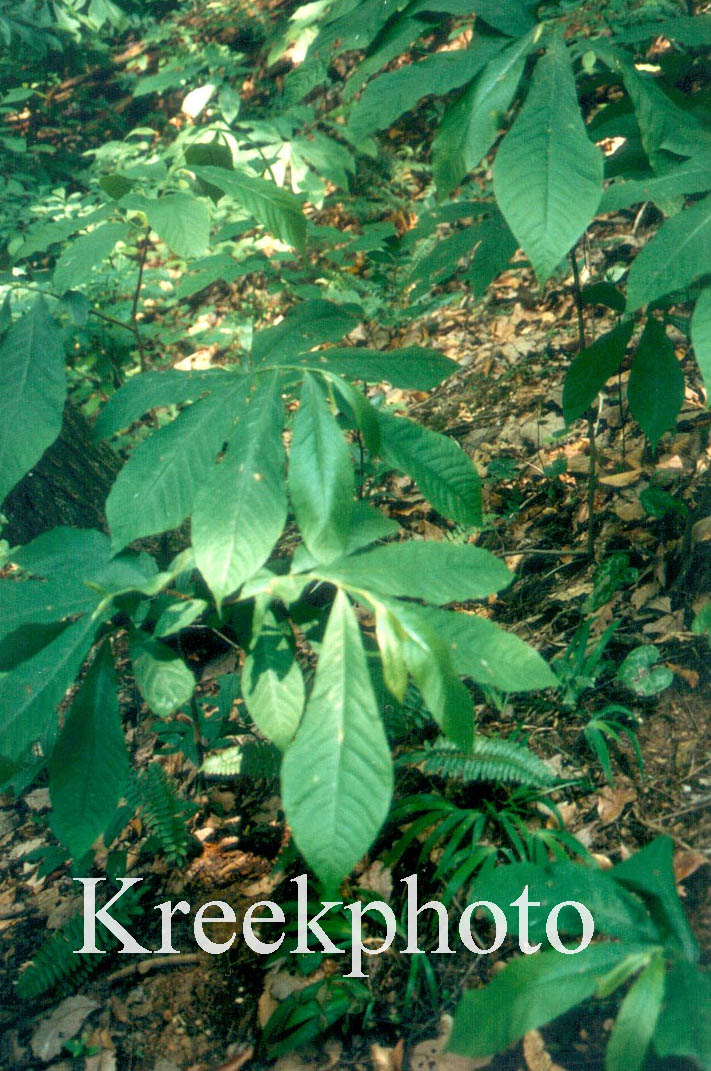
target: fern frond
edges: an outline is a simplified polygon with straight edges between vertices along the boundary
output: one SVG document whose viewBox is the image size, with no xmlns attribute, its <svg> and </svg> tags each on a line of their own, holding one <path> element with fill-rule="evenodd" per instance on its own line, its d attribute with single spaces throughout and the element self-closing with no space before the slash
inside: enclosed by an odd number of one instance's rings
<svg viewBox="0 0 711 1071">
<path fill-rule="evenodd" d="M 489 781 L 514 783 L 539 788 L 549 787 L 559 780 L 556 774 L 526 746 L 505 739 L 477 736 L 471 752 L 465 750 L 448 740 L 441 738 L 417 750 L 401 755 L 399 761 L 408 764 L 421 764 L 425 773 L 466 782 L 475 781 Z"/>
<path fill-rule="evenodd" d="M 178 864 L 182 863 L 187 857 L 191 837 L 187 827 L 187 818 L 194 808 L 191 804 L 181 798 L 173 781 L 168 776 L 159 762 L 152 762 L 144 772 L 136 776 L 129 792 L 130 801 L 140 812 L 147 828 L 156 838 L 168 862 Z"/>
<path fill-rule="evenodd" d="M 53 989 L 58 989 L 59 995 L 74 991 L 86 979 L 105 963 L 105 958 L 91 954 L 77 954 L 76 950 L 84 945 L 84 913 L 77 913 L 58 930 L 46 939 L 31 962 L 24 968 L 18 979 L 16 989 L 18 996 L 27 1000 L 32 1000 Z M 121 925 L 127 926 L 131 919 L 142 912 L 140 897 L 143 891 L 135 888 L 128 888 L 111 910 L 112 917 Z M 118 947 L 119 941 L 98 921 L 96 931 L 96 947 L 109 953 Z"/>
</svg>

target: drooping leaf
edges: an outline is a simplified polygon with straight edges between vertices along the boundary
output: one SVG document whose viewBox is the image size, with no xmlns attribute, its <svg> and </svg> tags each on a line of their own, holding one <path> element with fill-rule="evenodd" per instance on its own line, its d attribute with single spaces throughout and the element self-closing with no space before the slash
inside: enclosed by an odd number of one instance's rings
<svg viewBox="0 0 711 1071">
<path fill-rule="evenodd" d="M 501 123 L 517 89 L 529 53 L 533 45 L 535 34 L 531 33 L 516 41 L 489 61 L 477 79 L 444 114 L 433 142 L 433 172 L 439 196 L 444 197 L 460 184 L 465 175 L 478 166 L 491 147 L 501 127 Z"/>
<path fill-rule="evenodd" d="M 617 372 L 623 359 L 634 329 L 634 320 L 628 320 L 602 335 L 574 359 L 565 377 L 562 402 L 565 421 L 569 423 L 584 415 L 610 377 Z"/>
<path fill-rule="evenodd" d="M 645 969 L 635 981 L 622 1002 L 607 1048 L 605 1058 L 605 1071 L 639 1071 L 643 1064 L 655 1029 L 663 1001 L 665 988 L 665 976 L 663 955 L 659 952 L 654 954 Z"/>
<path fill-rule="evenodd" d="M 105 642 L 91 666 L 73 702 L 51 757 L 49 766 L 52 809 L 52 828 L 59 840 L 66 845 L 75 861 L 80 859 L 107 827 L 126 783 L 129 767 L 128 756 L 121 723 L 116 690 L 117 685 L 109 645 Z"/>
<path fill-rule="evenodd" d="M 293 637 L 288 626 L 282 625 L 271 611 L 266 611 L 258 635 L 246 656 L 241 677 L 242 694 L 249 713 L 260 731 L 283 751 L 292 740 L 299 724 L 305 702 L 305 686 L 300 666 L 296 658 Z"/>
<path fill-rule="evenodd" d="M 691 338 L 697 363 L 706 389 L 707 401 L 711 398 L 711 288 L 706 288 L 701 294 L 696 302 L 691 322 Z"/>
<path fill-rule="evenodd" d="M 173 253 L 179 256 L 190 259 L 204 254 L 209 244 L 210 221 L 208 208 L 204 200 L 187 193 L 178 192 L 166 195 L 160 198 L 145 198 L 143 207 L 150 225 Z"/>
<path fill-rule="evenodd" d="M 357 620 L 347 597 L 339 591 L 330 612 L 311 695 L 296 735 L 286 751 L 282 765 L 282 799 L 296 844 L 320 879 L 329 887 L 335 887 L 368 850 L 386 816 L 392 794 L 392 768 L 391 757 L 371 683 Z"/>
<path fill-rule="evenodd" d="M 430 95 L 444 95 L 472 80 L 501 48 L 501 40 L 494 38 L 483 38 L 470 49 L 437 53 L 417 62 L 383 74 L 369 82 L 360 99 L 351 112 L 349 126 L 355 137 L 360 138 L 388 127 L 401 115 L 415 106 L 422 97 Z"/>
<path fill-rule="evenodd" d="M 594 994 L 600 979 L 635 951 L 635 946 L 626 942 L 619 944 L 601 944 L 590 946 L 574 956 L 563 956 L 555 949 L 512 960 L 503 971 L 484 987 L 466 992 L 458 1004 L 448 1050 L 473 1058 L 502 1051 L 529 1031 L 535 1029 L 556 1018 Z"/>
<path fill-rule="evenodd" d="M 322 579 L 385 595 L 419 599 L 435 605 L 484 598 L 508 586 L 513 577 L 503 562 L 487 551 L 476 546 L 431 542 L 406 541 L 388 544 L 320 566 L 313 571 Z"/>
<path fill-rule="evenodd" d="M 377 417 L 377 411 L 361 391 L 349 381 L 337 376 L 330 375 L 325 377 L 327 381 L 344 402 L 346 414 L 350 411 L 350 415 L 355 426 L 361 434 L 364 445 L 371 454 L 378 455 L 381 447 L 380 426 Z"/>
<path fill-rule="evenodd" d="M 516 121 L 498 149 L 493 170 L 495 192 L 499 206 L 514 234 L 531 261 L 541 283 L 546 281 L 589 224 L 598 207 L 602 191 L 603 156 L 589 138 L 580 113 L 576 88 L 567 47 L 557 35 L 535 69 L 529 93 Z"/>
<path fill-rule="evenodd" d="M 195 685 L 195 679 L 192 672 L 181 658 L 173 652 L 171 648 L 140 631 L 134 631 L 130 638 L 130 652 L 136 684 L 143 698 L 153 712 L 163 718 L 167 718 L 191 698 Z"/>
<path fill-rule="evenodd" d="M 278 187 L 272 182 L 237 171 L 227 171 L 221 168 L 201 165 L 193 167 L 196 174 L 234 199 L 273 235 L 304 253 L 306 246 L 306 222 L 300 202 L 291 192 Z"/>
<path fill-rule="evenodd" d="M 654 447 L 662 436 L 674 423 L 684 399 L 684 378 L 672 344 L 663 326 L 654 316 L 649 316 L 635 354 L 628 384 L 628 398 L 630 411 Z"/>
<path fill-rule="evenodd" d="M 654 1035 L 653 1044 L 656 1053 L 663 1061 L 665 1057 L 688 1058 L 705 1071 L 711 1070 L 711 975 L 706 971 L 701 971 L 684 961 L 674 961 L 672 965 L 666 983 L 663 1005 Z"/>
<path fill-rule="evenodd" d="M 11 673 L 0 675 L 0 758 L 16 762 L 45 729 L 79 670 L 96 632 L 102 622 L 87 615 L 70 625 L 34 656 L 23 662 Z"/>
<path fill-rule="evenodd" d="M 98 440 L 111 437 L 156 407 L 182 404 L 189 401 L 195 401 L 204 394 L 214 390 L 228 390 L 242 374 L 218 369 L 186 372 L 171 369 L 163 371 L 150 371 L 136 375 L 127 380 L 110 398 L 101 411 L 93 427 L 93 437 Z"/>
<path fill-rule="evenodd" d="M 711 242 L 711 197 L 708 197 L 667 220 L 636 257 L 629 272 L 627 290 L 627 309 L 629 313 L 665 295 L 684 288 L 697 278 L 709 271 L 708 249 Z"/>
<path fill-rule="evenodd" d="M 89 281 L 91 271 L 112 253 L 117 243 L 127 237 L 127 228 L 125 223 L 107 222 L 100 225 L 88 234 L 77 237 L 65 247 L 55 267 L 53 278 L 54 287 L 61 294 Z"/>
<path fill-rule="evenodd" d="M 308 373 L 304 376 L 298 411 L 294 423 L 289 460 L 288 487 L 297 522 L 308 550 L 319 560 L 330 561 L 345 550 L 350 524 L 354 492 L 354 474 L 345 439 L 314 377 Z"/>
<path fill-rule="evenodd" d="M 475 717 L 471 695 L 454 670 L 449 650 L 446 643 L 418 607 L 402 602 L 387 601 L 385 605 L 390 612 L 403 638 L 402 655 L 407 669 L 421 693 L 428 709 L 446 736 L 459 746 L 467 750 L 471 749 L 474 737 Z"/>
<path fill-rule="evenodd" d="M 630 62 L 623 60 L 620 65 L 625 86 L 632 100 L 642 137 L 643 147 L 654 169 L 661 170 L 667 162 L 661 154 L 660 150 L 682 156 L 692 156 L 702 148 L 711 149 L 711 133 L 689 112 L 677 107 L 651 76 L 642 73 Z"/>
<path fill-rule="evenodd" d="M 137 446 L 120 472 L 107 499 L 106 510 L 114 549 L 120 549 L 137 538 L 172 529 L 180 525 L 192 509 L 196 495 L 229 433 L 244 390 L 245 381 L 242 377 L 225 390 L 194 402 L 174 420 Z"/>
<path fill-rule="evenodd" d="M 463 525 L 477 525 L 481 523 L 481 493 L 478 472 L 468 455 L 452 440 L 412 421 L 379 412 L 382 452 L 387 463 L 411 476 L 416 482 L 422 494 L 442 515 Z"/>
<path fill-rule="evenodd" d="M 666 943 L 670 943 L 678 949 L 687 961 L 694 962 L 698 959 L 699 949 L 677 892 L 673 863 L 674 845 L 670 837 L 660 836 L 627 859 L 616 865 L 610 873 L 615 880 L 632 891 L 656 902 L 654 916 L 658 927 L 663 931 Z"/>
<path fill-rule="evenodd" d="M 285 457 L 282 436 L 284 412 L 278 375 L 258 379 L 236 411 L 237 421 L 223 458 L 208 470 L 195 498 L 191 526 L 196 562 L 219 607 L 225 597 L 238 589 L 267 559 L 283 529 L 287 514 L 287 503 L 284 473 Z"/>
<path fill-rule="evenodd" d="M 0 344 L 0 504 L 15 485 L 39 460 L 60 432 L 66 395 L 65 359 L 60 334 L 48 312 L 43 297 L 38 297 L 30 310 L 8 328 Z"/>
<path fill-rule="evenodd" d="M 428 609 L 423 612 L 447 645 L 455 670 L 462 676 L 471 678 L 479 684 L 505 692 L 516 692 L 559 687 L 556 676 L 536 650 L 513 633 L 505 631 L 493 621 L 475 614 Z"/>
</svg>

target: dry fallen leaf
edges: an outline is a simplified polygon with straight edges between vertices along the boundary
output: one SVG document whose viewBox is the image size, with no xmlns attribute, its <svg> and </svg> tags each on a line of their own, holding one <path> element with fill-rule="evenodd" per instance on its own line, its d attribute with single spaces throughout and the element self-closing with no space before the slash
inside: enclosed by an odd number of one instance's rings
<svg viewBox="0 0 711 1071">
<path fill-rule="evenodd" d="M 370 1053 L 373 1071 L 402 1071 L 404 1048 L 404 1042 L 401 1038 L 396 1045 L 392 1048 L 385 1047 L 375 1043 L 371 1047 Z"/>
<path fill-rule="evenodd" d="M 711 860 L 703 853 L 691 850 L 683 850 L 675 853 L 673 862 L 675 881 L 678 883 L 682 882 L 696 872 L 700 867 L 711 865 Z"/>
<path fill-rule="evenodd" d="M 620 786 L 616 788 L 607 785 L 600 793 L 597 804 L 598 815 L 603 826 L 610 824 L 618 818 L 628 803 L 633 802 L 636 798 L 636 791 L 630 787 Z"/>
<path fill-rule="evenodd" d="M 60 1054 L 64 1044 L 78 1033 L 87 1017 L 99 1007 L 98 1003 L 83 995 L 77 995 L 65 998 L 47 1018 L 43 1020 L 35 1031 L 30 1042 L 31 1049 L 35 1057 L 45 1062 Z"/>
<path fill-rule="evenodd" d="M 440 1033 L 438 1038 L 424 1041 L 415 1046 L 410 1053 L 410 1065 L 411 1071 L 475 1071 L 489 1066 L 493 1059 L 493 1055 L 481 1057 L 474 1059 L 442 1051 L 446 1045 L 451 1033 L 453 1018 L 445 1013 L 440 1020 Z"/>
<path fill-rule="evenodd" d="M 540 1032 L 534 1029 L 525 1034 L 523 1040 L 523 1053 L 528 1071 L 564 1071 L 559 1065 L 555 1064 L 546 1049 L 544 1040 Z"/>
</svg>

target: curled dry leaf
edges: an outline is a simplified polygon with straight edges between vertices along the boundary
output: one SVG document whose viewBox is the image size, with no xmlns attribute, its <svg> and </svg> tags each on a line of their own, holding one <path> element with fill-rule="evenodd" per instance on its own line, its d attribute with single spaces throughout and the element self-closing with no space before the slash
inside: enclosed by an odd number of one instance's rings
<svg viewBox="0 0 711 1071">
<path fill-rule="evenodd" d="M 637 798 L 635 790 L 630 787 L 620 785 L 619 787 L 606 786 L 600 793 L 597 804 L 597 810 L 602 826 L 610 824 L 618 818 L 627 804 L 632 802 Z"/>
</svg>

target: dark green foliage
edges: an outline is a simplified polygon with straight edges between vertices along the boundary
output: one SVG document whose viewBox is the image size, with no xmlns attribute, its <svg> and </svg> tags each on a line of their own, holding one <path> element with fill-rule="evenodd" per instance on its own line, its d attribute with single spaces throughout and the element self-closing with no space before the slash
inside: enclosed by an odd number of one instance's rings
<svg viewBox="0 0 711 1071">
<path fill-rule="evenodd" d="M 84 980 L 104 966 L 105 960 L 104 956 L 86 955 L 77 955 L 75 951 L 83 946 L 84 921 L 83 912 L 75 915 L 58 930 L 45 940 L 31 962 L 24 968 L 17 981 L 17 994 L 25 1000 L 34 1000 L 50 990 L 58 988 L 58 994 L 70 992 L 82 984 Z M 111 911 L 112 917 L 121 925 L 128 926 L 129 921 L 142 913 L 139 887 L 134 887 L 126 890 Z M 96 927 L 96 947 L 107 952 L 114 950 L 118 945 L 117 939 L 99 922 Z"/>
<path fill-rule="evenodd" d="M 490 737 L 476 736 L 471 751 L 463 751 L 451 741 L 441 739 L 425 746 L 420 750 L 406 752 L 399 756 L 399 761 L 421 765 L 424 773 L 462 782 L 481 781 L 504 782 L 542 788 L 555 784 L 559 779 L 547 765 L 526 747 L 512 741 Z"/>
<path fill-rule="evenodd" d="M 184 863 L 189 851 L 192 839 L 187 826 L 188 818 L 194 808 L 179 796 L 177 788 L 159 762 L 152 762 L 146 769 L 135 776 L 129 792 L 129 799 L 138 810 L 159 851 L 163 854 L 168 862 L 177 865 Z"/>
</svg>

